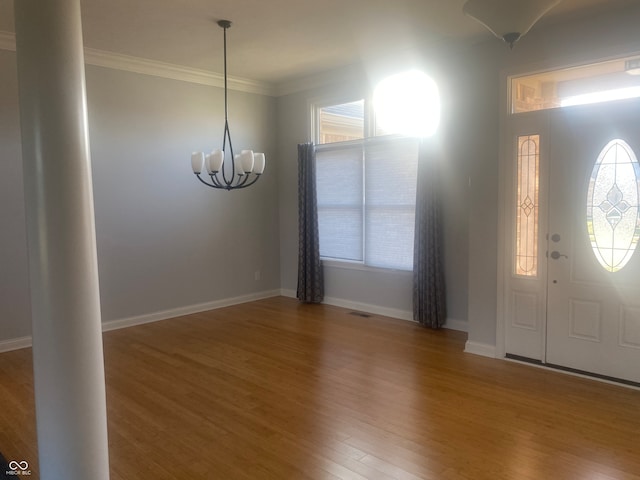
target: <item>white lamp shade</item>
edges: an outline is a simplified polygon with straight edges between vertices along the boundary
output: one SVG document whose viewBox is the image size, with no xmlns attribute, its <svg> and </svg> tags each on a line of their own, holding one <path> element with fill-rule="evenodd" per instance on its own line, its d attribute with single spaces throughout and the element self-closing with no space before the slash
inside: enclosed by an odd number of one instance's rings
<svg viewBox="0 0 640 480">
<path fill-rule="evenodd" d="M 254 153 L 254 173 L 258 175 L 261 175 L 264 171 L 266 162 L 265 155 L 264 153 Z"/>
<path fill-rule="evenodd" d="M 541 17 L 560 2 L 561 0 L 468 0 L 463 7 L 463 12 L 482 24 L 499 38 L 504 39 L 507 34 L 519 34 L 518 38 L 526 34 Z"/>
<path fill-rule="evenodd" d="M 199 174 L 203 171 L 205 161 L 205 157 L 203 152 L 193 152 L 191 156 L 191 162 L 193 171 L 195 174 Z"/>
<path fill-rule="evenodd" d="M 208 167 L 209 173 L 216 173 L 220 171 L 224 162 L 224 152 L 221 150 L 214 150 L 209 156 L 209 163 Z"/>
<path fill-rule="evenodd" d="M 240 155 L 241 159 L 242 168 L 245 173 L 249 173 L 253 171 L 254 165 L 254 155 L 253 151 L 249 150 L 242 150 Z"/>
<path fill-rule="evenodd" d="M 241 154 L 236 154 L 234 160 L 235 174 L 240 175 L 244 175 L 244 170 L 242 167 L 242 159 Z"/>
</svg>

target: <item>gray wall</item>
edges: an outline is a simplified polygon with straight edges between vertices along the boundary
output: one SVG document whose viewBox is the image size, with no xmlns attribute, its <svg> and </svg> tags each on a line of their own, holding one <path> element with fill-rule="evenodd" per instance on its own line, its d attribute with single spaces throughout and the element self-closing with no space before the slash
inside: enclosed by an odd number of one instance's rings
<svg viewBox="0 0 640 480">
<path fill-rule="evenodd" d="M 230 192 L 214 190 L 199 183 L 191 172 L 190 155 L 193 150 L 209 150 L 221 147 L 223 122 L 223 97 L 221 89 L 92 66 L 87 66 L 87 90 L 100 282 L 103 321 L 116 320 L 278 289 L 280 281 L 277 177 L 278 168 L 273 127 L 275 120 L 275 98 L 233 91 L 229 93 L 230 125 L 235 150 L 249 147 L 266 153 L 268 164 L 264 175 L 253 188 Z M 0 134 L 1 138 L 0 185 L 0 286 L 0 341 L 30 335 L 30 323 L 15 62 L 15 52 L 0 51 Z M 260 271 L 260 280 L 254 280 L 255 271 Z"/>
</svg>

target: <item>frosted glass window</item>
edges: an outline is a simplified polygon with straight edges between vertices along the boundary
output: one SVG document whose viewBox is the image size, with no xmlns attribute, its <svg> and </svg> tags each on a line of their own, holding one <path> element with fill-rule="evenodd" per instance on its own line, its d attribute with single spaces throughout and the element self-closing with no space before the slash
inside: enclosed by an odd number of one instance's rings
<svg viewBox="0 0 640 480">
<path fill-rule="evenodd" d="M 540 135 L 535 135 L 518 136 L 517 165 L 517 195 L 516 202 L 515 271 L 516 275 L 535 277 L 538 273 L 538 223 L 539 203 L 538 199 L 539 189 L 539 151 Z"/>
<path fill-rule="evenodd" d="M 604 269 L 610 272 L 616 272 L 623 268 L 631 258 L 637 246 L 640 233 L 639 199 L 640 191 L 640 167 L 632 149 L 624 140 L 614 139 L 607 144 L 600 153 L 594 165 L 590 179 L 587 197 L 587 229 L 594 254 Z"/>
<path fill-rule="evenodd" d="M 413 266 L 413 250 L 418 149 L 418 141 L 414 139 L 387 137 L 363 141 L 355 144 L 318 145 L 317 159 L 318 210 L 320 235 L 320 253 L 322 257 L 360 262 L 366 265 L 390 269 L 411 270 Z"/>
</svg>

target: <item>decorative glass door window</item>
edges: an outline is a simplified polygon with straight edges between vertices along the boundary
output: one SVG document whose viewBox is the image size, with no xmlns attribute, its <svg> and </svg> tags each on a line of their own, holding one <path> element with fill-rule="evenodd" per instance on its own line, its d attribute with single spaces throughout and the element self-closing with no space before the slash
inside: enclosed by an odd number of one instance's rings
<svg viewBox="0 0 640 480">
<path fill-rule="evenodd" d="M 515 251 L 515 275 L 534 277 L 538 275 L 538 224 L 539 202 L 538 198 L 539 192 L 539 151 L 540 135 L 526 135 L 517 137 L 517 177 Z"/>
<path fill-rule="evenodd" d="M 623 268 L 631 258 L 637 246 L 640 235 L 639 199 L 640 193 L 640 167 L 633 151 L 627 143 L 620 139 L 614 139 L 607 144 L 600 153 L 594 165 L 590 179 L 587 197 L 587 229 L 595 257 L 606 271 L 615 272 Z"/>
</svg>

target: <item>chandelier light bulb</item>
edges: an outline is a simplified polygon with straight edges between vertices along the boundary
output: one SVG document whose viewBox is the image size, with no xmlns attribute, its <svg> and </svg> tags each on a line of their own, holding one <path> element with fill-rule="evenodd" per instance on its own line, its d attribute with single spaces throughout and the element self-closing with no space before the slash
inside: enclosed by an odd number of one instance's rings
<svg viewBox="0 0 640 480">
<path fill-rule="evenodd" d="M 237 175 L 242 176 L 245 174 L 242 164 L 243 164 L 242 159 L 242 155 L 240 154 L 236 154 L 234 159 L 234 163 L 235 171 Z"/>
<path fill-rule="evenodd" d="M 224 152 L 218 149 L 213 151 L 210 155 L 210 171 L 214 173 L 218 172 L 222 169 L 224 162 Z"/>
<path fill-rule="evenodd" d="M 254 172 L 256 175 L 260 175 L 263 173 L 265 166 L 265 154 L 263 153 L 254 153 Z"/>
<path fill-rule="evenodd" d="M 199 174 L 203 171 L 205 161 L 205 157 L 203 152 L 193 152 L 191 158 L 192 165 L 192 169 L 195 174 Z"/>
<path fill-rule="evenodd" d="M 245 173 L 252 173 L 254 166 L 254 155 L 253 151 L 249 150 L 241 150 L 241 164 L 242 168 Z"/>
</svg>

